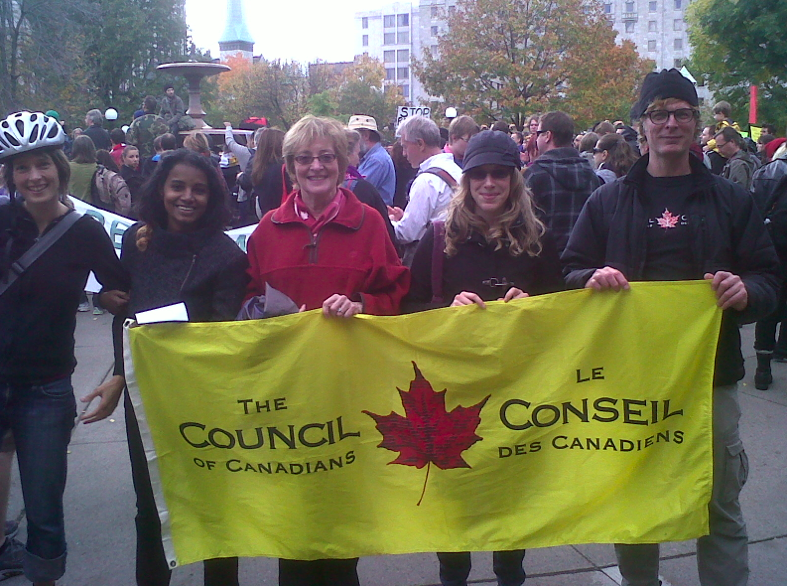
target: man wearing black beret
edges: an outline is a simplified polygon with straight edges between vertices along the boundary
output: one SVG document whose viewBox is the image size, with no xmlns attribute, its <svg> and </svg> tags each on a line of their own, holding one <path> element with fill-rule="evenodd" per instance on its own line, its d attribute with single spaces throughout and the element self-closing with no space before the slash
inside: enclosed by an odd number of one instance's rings
<svg viewBox="0 0 787 586">
<path fill-rule="evenodd" d="M 775 307 L 780 284 L 777 256 L 752 198 L 741 187 L 711 173 L 698 158 L 690 155 L 689 149 L 699 131 L 698 97 L 693 84 L 674 69 L 648 74 L 643 82 L 640 98 L 631 111 L 632 119 L 638 121 L 640 134 L 647 139 L 650 154 L 643 156 L 623 179 L 600 187 L 590 196 L 577 221 L 562 258 L 568 286 L 620 291 L 629 289 L 629 281 L 709 280 L 720 307 L 724 310 L 716 358 L 713 405 L 713 489 L 709 509 L 709 534 L 697 540 L 697 558 L 700 582 L 704 586 L 746 586 L 748 579 L 747 535 L 738 499 L 748 471 L 748 462 L 739 436 L 738 423 L 740 413 L 736 384 L 745 375 L 738 326 L 766 317 Z M 623 586 L 659 586 L 659 544 L 618 545 L 616 549 Z"/>
</svg>

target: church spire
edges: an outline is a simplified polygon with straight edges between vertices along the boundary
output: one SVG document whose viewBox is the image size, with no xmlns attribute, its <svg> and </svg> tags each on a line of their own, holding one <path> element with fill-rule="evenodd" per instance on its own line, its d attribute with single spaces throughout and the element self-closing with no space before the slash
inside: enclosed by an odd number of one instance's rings
<svg viewBox="0 0 787 586">
<path fill-rule="evenodd" d="M 243 7 L 243 0 L 227 0 L 227 13 L 225 27 L 224 31 L 219 40 L 219 44 L 221 60 L 224 61 L 230 56 L 240 54 L 250 60 L 252 59 L 254 41 L 253 41 L 246 25 Z"/>
</svg>

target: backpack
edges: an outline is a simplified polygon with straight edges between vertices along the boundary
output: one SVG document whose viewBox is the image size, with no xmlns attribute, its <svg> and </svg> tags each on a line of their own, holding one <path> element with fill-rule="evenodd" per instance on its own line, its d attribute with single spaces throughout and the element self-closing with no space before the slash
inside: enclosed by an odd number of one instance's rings
<svg viewBox="0 0 787 586">
<path fill-rule="evenodd" d="M 417 177 L 423 173 L 427 173 L 435 175 L 441 179 L 454 191 L 456 190 L 458 183 L 446 170 L 436 167 L 431 167 L 418 173 L 409 184 L 407 189 L 408 193 L 408 202 L 409 200 L 409 192 L 413 182 Z M 401 257 L 402 262 L 405 266 L 410 267 L 416 250 L 418 245 L 419 241 L 415 241 L 407 244 L 401 245 L 402 252 Z"/>
<path fill-rule="evenodd" d="M 93 176 L 91 183 L 91 197 L 93 205 L 99 208 L 128 217 L 131 209 L 131 196 L 128 186 L 123 178 L 119 174 L 109 170 L 105 166 L 98 164 Z"/>
</svg>

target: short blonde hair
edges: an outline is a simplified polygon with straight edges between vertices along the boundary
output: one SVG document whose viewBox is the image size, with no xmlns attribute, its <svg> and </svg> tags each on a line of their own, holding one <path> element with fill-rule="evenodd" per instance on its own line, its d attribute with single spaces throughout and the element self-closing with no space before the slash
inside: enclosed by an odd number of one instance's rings
<svg viewBox="0 0 787 586">
<path fill-rule="evenodd" d="M 294 124 L 285 135 L 282 147 L 282 152 L 288 173 L 293 181 L 296 182 L 295 167 L 295 157 L 299 151 L 317 139 L 324 138 L 331 142 L 338 162 L 337 186 L 343 182 L 348 164 L 348 155 L 347 140 L 344 126 L 336 120 L 330 118 L 307 115 Z"/>
<path fill-rule="evenodd" d="M 211 154 L 209 140 L 206 134 L 199 130 L 193 130 L 184 140 L 183 146 L 188 149 L 203 155 L 208 156 Z"/>
</svg>

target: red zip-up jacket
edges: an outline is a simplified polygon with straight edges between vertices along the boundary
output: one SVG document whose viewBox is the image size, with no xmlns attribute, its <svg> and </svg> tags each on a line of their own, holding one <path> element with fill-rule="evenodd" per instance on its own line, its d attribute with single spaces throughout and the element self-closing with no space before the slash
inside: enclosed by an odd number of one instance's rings
<svg viewBox="0 0 787 586">
<path fill-rule="evenodd" d="M 351 191 L 341 188 L 346 199 L 338 215 L 313 235 L 309 227 L 296 215 L 294 201 L 297 191 L 290 194 L 281 207 L 266 214 L 250 237 L 247 245 L 250 281 L 246 297 L 264 294 L 266 283 L 288 295 L 298 306 L 305 304 L 308 310 L 320 308 L 325 300 L 333 294 L 342 294 L 363 304 L 363 312 L 376 315 L 393 315 L 398 313 L 401 300 L 409 289 L 410 279 L 409 269 L 402 265 L 378 212 L 359 201 Z"/>
</svg>

